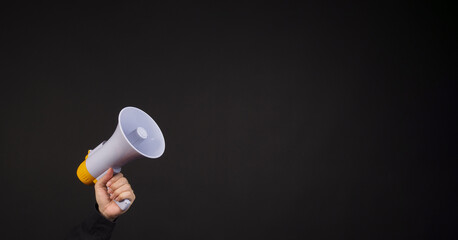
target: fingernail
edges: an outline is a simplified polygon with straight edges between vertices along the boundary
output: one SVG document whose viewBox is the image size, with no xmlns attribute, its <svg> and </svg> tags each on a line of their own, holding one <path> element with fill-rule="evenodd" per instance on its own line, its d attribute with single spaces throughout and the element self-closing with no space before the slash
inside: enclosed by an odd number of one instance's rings
<svg viewBox="0 0 458 240">
<path fill-rule="evenodd" d="M 109 180 L 106 185 L 108 187 L 112 184 L 111 180 L 110 182 Z"/>
</svg>

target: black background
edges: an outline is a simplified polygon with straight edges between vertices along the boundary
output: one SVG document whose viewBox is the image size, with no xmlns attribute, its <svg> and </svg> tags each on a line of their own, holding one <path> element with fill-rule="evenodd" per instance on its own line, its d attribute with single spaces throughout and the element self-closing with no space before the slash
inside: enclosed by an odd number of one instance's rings
<svg viewBox="0 0 458 240">
<path fill-rule="evenodd" d="M 458 236 L 457 158 L 456 51 L 456 11 L 446 1 L 434 4 L 389 2 L 348 4 L 335 2 L 258 4 L 239 2 L 211 4 L 183 2 L 119 4 L 108 2 L 81 1 L 72 5 L 17 4 L 1 7 L 1 175 L 2 235 L 12 239 L 29 239 L 41 236 L 51 239 L 60 239 L 93 210 L 93 189 L 79 182 L 75 173 L 86 152 L 111 136 L 116 126 L 118 113 L 124 106 L 136 106 L 150 114 L 160 126 L 166 139 L 166 152 L 157 160 L 140 159 L 124 167 L 123 171 L 133 186 L 137 199 L 130 210 L 118 220 L 113 239 L 454 239 Z"/>
</svg>

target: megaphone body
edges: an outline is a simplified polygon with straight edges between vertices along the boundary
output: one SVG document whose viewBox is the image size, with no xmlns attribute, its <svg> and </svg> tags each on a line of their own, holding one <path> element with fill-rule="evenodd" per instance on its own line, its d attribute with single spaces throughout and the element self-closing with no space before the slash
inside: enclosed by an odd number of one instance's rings
<svg viewBox="0 0 458 240">
<path fill-rule="evenodd" d="M 80 165 L 77 170 L 77 175 L 81 182 L 87 185 L 92 185 L 105 174 L 109 168 L 113 168 L 114 173 L 119 173 L 122 167 L 133 160 L 143 157 L 150 158 L 157 158 L 161 156 L 165 149 L 165 141 L 162 133 L 159 127 L 151 117 L 143 111 L 134 107 L 126 107 L 121 110 L 118 119 L 118 124 L 115 131 L 109 140 L 103 142 L 93 149 L 89 151 L 85 159 Z M 130 204 L 130 200 L 126 199 L 115 203 L 123 210 L 127 209 Z"/>
</svg>

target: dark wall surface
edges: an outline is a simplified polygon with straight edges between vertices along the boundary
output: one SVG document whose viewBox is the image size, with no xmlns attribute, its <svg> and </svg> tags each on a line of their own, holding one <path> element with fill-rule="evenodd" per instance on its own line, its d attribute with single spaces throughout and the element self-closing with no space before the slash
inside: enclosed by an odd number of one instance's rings
<svg viewBox="0 0 458 240">
<path fill-rule="evenodd" d="M 158 160 L 140 159 L 124 167 L 123 171 L 133 186 L 137 199 L 131 209 L 118 220 L 112 239 L 458 239 L 458 212 L 457 119 L 456 22 L 455 10 L 447 3 L 428 4 L 412 3 L 349 4 L 328 2 L 306 3 L 251 4 L 247 3 L 207 4 L 185 2 L 129 4 L 84 2 L 67 5 L 14 5 L 1 7 L 1 123 L 0 167 L 2 217 L 1 232 L 10 239 L 31 239 L 41 236 L 51 239 L 60 239 L 93 210 L 94 200 L 93 189 L 80 183 L 75 172 L 89 149 L 110 137 L 116 126 L 118 113 L 124 106 L 136 106 L 150 114 L 160 126 L 166 139 L 166 152 Z"/>
</svg>

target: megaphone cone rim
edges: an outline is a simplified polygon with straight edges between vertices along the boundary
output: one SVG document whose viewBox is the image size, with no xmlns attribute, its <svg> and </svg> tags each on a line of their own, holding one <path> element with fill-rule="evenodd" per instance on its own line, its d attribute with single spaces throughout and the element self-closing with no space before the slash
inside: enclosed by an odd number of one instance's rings
<svg viewBox="0 0 458 240">
<path fill-rule="evenodd" d="M 123 108 L 120 112 L 118 116 L 118 124 L 121 132 L 123 136 L 126 141 L 136 152 L 145 157 L 150 159 L 159 158 L 165 151 L 165 140 L 161 130 L 159 126 L 149 114 L 138 108 L 132 106 L 128 106 Z M 123 129 L 121 119 L 122 113 L 128 109 L 133 109 L 141 112 L 147 116 L 152 121 L 155 126 L 159 131 L 161 139 L 163 143 L 163 147 L 159 154 L 155 155 L 149 155 L 144 153 L 140 151 L 134 146 L 131 143 L 127 137 L 126 134 Z"/>
</svg>

